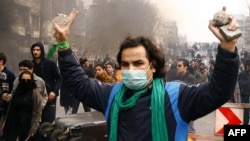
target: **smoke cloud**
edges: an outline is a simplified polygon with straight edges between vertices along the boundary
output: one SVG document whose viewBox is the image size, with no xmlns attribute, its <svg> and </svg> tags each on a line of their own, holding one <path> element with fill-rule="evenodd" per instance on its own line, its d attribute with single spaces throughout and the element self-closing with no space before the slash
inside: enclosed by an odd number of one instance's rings
<svg viewBox="0 0 250 141">
<path fill-rule="evenodd" d="M 133 37 L 142 35 L 151 36 L 153 35 L 153 30 L 155 27 L 156 23 L 160 21 L 160 18 L 158 14 L 157 8 L 149 2 L 144 0 L 118 0 L 113 2 L 108 2 L 93 6 L 86 14 L 86 18 L 83 22 L 84 28 L 86 35 L 84 44 L 83 48 L 85 49 L 83 55 L 88 56 L 99 56 L 101 57 L 107 55 L 105 54 L 110 54 L 110 56 L 115 56 L 118 50 L 120 42 L 127 36 L 129 35 Z"/>
<path fill-rule="evenodd" d="M 13 10 L 14 11 L 16 7 L 15 6 L 11 0 L 0 0 L 0 42 L 0 51 L 1 51 L 5 52 L 7 56 L 7 60 L 6 67 L 12 71 L 17 74 L 18 70 L 18 63 L 22 57 L 24 60 L 24 57 L 20 54 L 19 53 L 18 46 L 16 43 L 16 41 L 20 40 L 20 39 L 16 37 L 16 35 L 12 33 L 11 28 L 11 27 L 16 20 L 13 14 Z M 22 41 L 24 42 L 23 38 Z"/>
</svg>

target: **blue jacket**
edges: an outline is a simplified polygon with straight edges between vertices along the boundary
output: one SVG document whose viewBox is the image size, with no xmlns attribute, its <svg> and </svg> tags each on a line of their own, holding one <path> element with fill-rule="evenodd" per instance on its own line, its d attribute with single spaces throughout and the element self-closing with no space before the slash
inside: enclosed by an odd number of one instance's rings
<svg viewBox="0 0 250 141">
<path fill-rule="evenodd" d="M 189 122 L 205 115 L 213 111 L 228 101 L 232 94 L 233 94 L 237 78 L 239 63 L 239 58 L 237 52 L 233 53 L 230 53 L 218 47 L 218 53 L 216 57 L 216 62 L 214 72 L 211 79 L 208 83 L 204 83 L 196 85 L 187 85 L 177 82 L 168 82 L 166 85 L 167 93 L 165 99 L 165 108 L 166 120 L 169 137 L 169 141 L 187 141 L 187 126 Z M 109 96 L 114 85 L 104 84 L 100 84 L 97 80 L 89 78 L 83 70 L 80 65 L 77 58 L 73 54 L 71 49 L 70 49 L 59 52 L 59 63 L 60 71 L 64 81 L 68 84 L 70 90 L 78 100 L 82 101 L 87 105 L 103 113 L 105 112 L 108 102 Z M 148 92 L 138 99 L 136 106 L 126 111 L 120 111 L 118 125 L 118 141 L 151 141 L 151 113 L 150 109 L 151 93 L 151 88 Z M 131 91 L 127 91 L 125 95 L 127 98 L 133 94 Z M 110 124 L 109 119 L 107 124 Z"/>
</svg>

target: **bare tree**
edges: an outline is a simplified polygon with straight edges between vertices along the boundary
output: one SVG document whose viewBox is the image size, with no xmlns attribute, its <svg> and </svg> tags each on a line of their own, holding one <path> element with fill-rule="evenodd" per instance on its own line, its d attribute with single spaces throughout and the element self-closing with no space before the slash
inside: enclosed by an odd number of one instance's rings
<svg viewBox="0 0 250 141">
<path fill-rule="evenodd" d="M 157 14 L 157 9 L 150 3 L 144 0 L 118 0 L 110 2 L 102 2 L 100 5 L 99 3 L 91 7 L 86 15 L 86 19 L 84 19 L 84 27 L 86 35 L 85 39 L 84 48 L 86 48 L 84 53 L 90 52 L 95 53 L 99 56 L 103 56 L 108 53 L 112 56 L 114 56 L 118 50 L 119 43 L 123 40 L 125 36 L 129 35 L 133 36 L 144 35 L 153 35 L 153 30 L 158 19 L 160 19 Z M 87 56 L 89 54 L 83 54 Z"/>
</svg>

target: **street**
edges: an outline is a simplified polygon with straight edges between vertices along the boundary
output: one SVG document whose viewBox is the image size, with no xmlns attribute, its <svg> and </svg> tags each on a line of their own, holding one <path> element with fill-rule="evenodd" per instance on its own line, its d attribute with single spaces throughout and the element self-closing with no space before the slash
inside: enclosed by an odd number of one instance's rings
<svg viewBox="0 0 250 141">
<path fill-rule="evenodd" d="M 203 117 L 198 119 L 195 121 L 194 122 L 195 127 L 196 131 L 196 134 L 213 135 L 214 135 L 215 131 L 214 132 L 215 127 L 214 122 L 215 124 L 215 111 Z M 209 140 L 196 139 L 196 141 L 207 141 Z"/>
</svg>

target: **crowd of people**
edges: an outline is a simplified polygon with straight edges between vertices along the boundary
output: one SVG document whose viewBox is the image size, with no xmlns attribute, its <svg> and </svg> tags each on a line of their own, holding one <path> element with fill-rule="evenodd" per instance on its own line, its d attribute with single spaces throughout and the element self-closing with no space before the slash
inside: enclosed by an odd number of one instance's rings
<svg viewBox="0 0 250 141">
<path fill-rule="evenodd" d="M 7 141 L 26 140 L 44 140 L 37 133 L 40 125 L 45 122 L 53 122 L 56 117 L 56 110 L 57 96 L 60 96 L 60 105 L 64 107 L 65 114 L 76 114 L 80 103 L 82 103 L 85 112 L 91 112 L 91 108 L 103 113 L 105 115 L 107 122 L 109 141 L 148 141 L 160 141 L 164 140 L 173 141 L 186 141 L 188 132 L 195 133 L 193 121 L 215 110 L 232 98 L 236 83 L 239 84 L 242 102 L 249 103 L 250 92 L 249 88 L 250 82 L 250 60 L 244 61 L 244 69 L 239 73 L 240 59 L 236 47 L 237 39 L 229 41 L 225 39 L 214 25 L 212 21 L 209 22 L 209 28 L 213 34 L 217 37 L 220 42 L 218 46 L 218 52 L 215 60 L 210 60 L 208 67 L 201 61 L 195 59 L 189 60 L 185 58 L 179 58 L 171 64 L 165 63 L 165 57 L 162 52 L 150 38 L 142 36 L 136 37 L 128 37 L 121 43 L 117 57 L 117 62 L 108 58 L 90 65 L 87 57 L 76 58 L 69 45 L 68 39 L 69 33 L 78 12 L 75 9 L 70 12 L 68 25 L 64 27 L 60 27 L 55 23 L 55 28 L 57 35 L 56 40 L 60 46 L 58 49 L 58 67 L 54 61 L 46 58 L 44 45 L 40 42 L 33 43 L 30 48 L 32 60 L 25 59 L 19 62 L 19 66 L 20 74 L 16 77 L 5 65 L 7 61 L 7 57 L 4 52 L 0 52 L 0 81 L 1 91 L 0 111 L 2 139 Z M 236 30 L 238 26 L 231 16 L 229 30 Z M 249 110 L 244 110 L 244 124 L 248 124 L 249 120 Z"/>
<path fill-rule="evenodd" d="M 66 83 L 62 80 L 58 67 L 54 61 L 46 58 L 44 45 L 40 42 L 36 42 L 31 47 L 31 54 L 33 58 L 32 60 L 26 59 L 21 60 L 18 65 L 19 71 L 20 72 L 17 76 L 5 66 L 7 60 L 7 56 L 4 52 L 0 52 L 0 66 L 1 70 L 0 75 L 0 92 L 2 96 L 0 103 L 0 118 L 1 136 L 0 140 L 7 141 L 25 140 L 29 138 L 29 140 L 41 141 L 46 140 L 43 136 L 37 134 L 40 125 L 47 122 L 52 123 L 56 117 L 56 108 L 57 96 L 60 96 L 60 104 L 64 109 L 66 114 L 77 114 L 79 106 L 81 102 L 72 96 L 74 95 L 69 90 Z M 117 79 L 115 65 L 112 60 L 108 59 L 104 62 L 97 62 L 94 64 L 89 64 L 88 59 L 83 57 L 78 60 L 83 70 L 87 73 L 89 77 L 97 80 L 101 83 L 107 83 L 114 84 L 119 78 Z M 84 112 L 90 112 L 91 108 L 83 103 Z"/>
</svg>

